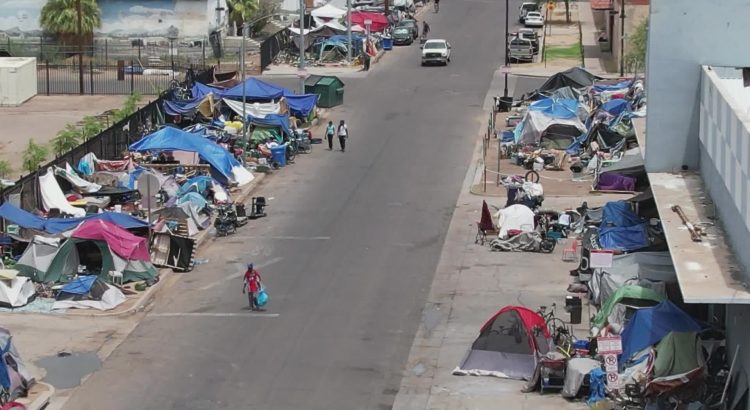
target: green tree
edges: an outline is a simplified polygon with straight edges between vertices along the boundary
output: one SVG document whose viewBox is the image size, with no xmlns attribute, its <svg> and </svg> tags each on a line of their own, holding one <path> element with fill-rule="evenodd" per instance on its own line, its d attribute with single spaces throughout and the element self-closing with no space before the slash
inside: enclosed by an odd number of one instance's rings
<svg viewBox="0 0 750 410">
<path fill-rule="evenodd" d="M 74 125 L 68 124 L 64 129 L 59 132 L 55 138 L 51 140 L 54 154 L 59 157 L 61 155 L 71 150 L 79 145 L 81 141 L 81 130 L 77 129 Z"/>
<path fill-rule="evenodd" d="M 244 23 L 252 20 L 256 15 L 260 7 L 259 0 L 227 0 L 227 4 L 229 9 L 229 16 L 230 22 L 236 23 L 238 27 Z"/>
<path fill-rule="evenodd" d="M 45 146 L 37 144 L 32 140 L 34 139 L 29 139 L 27 146 L 22 156 L 22 165 L 23 169 L 29 172 L 36 171 L 45 160 L 48 154 L 48 150 Z"/>
<path fill-rule="evenodd" d="M 625 61 L 624 62 L 628 72 L 634 72 L 643 71 L 645 65 L 648 37 L 649 20 L 645 17 L 636 27 L 632 35 L 630 35 L 628 43 L 628 51 L 624 57 Z"/>
<path fill-rule="evenodd" d="M 84 142 L 85 141 L 99 134 L 104 128 L 103 124 L 96 118 L 92 116 L 85 116 L 82 123 L 80 134 Z"/>
<path fill-rule="evenodd" d="M 256 20 L 262 17 L 270 16 L 278 13 L 280 8 L 280 2 L 273 0 L 259 0 L 259 7 L 256 13 L 255 18 Z M 265 26 L 268 21 L 267 19 L 263 19 L 263 20 L 254 25 L 250 29 L 252 35 L 259 33 Z"/>
<path fill-rule="evenodd" d="M 45 32 L 62 35 L 91 34 L 96 29 L 101 27 L 101 11 L 96 0 L 80 0 L 81 6 L 82 33 L 78 33 L 78 23 L 77 0 L 47 0 L 47 3 L 42 7 L 40 15 L 40 25 Z"/>
<path fill-rule="evenodd" d="M 4 178 L 8 176 L 12 171 L 12 168 L 9 162 L 9 161 L 0 159 L 0 178 Z"/>
</svg>

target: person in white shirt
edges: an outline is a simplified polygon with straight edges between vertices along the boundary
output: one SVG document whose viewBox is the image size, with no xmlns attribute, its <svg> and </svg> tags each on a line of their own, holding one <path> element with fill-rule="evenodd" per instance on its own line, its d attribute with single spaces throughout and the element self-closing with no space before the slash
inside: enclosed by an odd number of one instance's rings
<svg viewBox="0 0 750 410">
<path fill-rule="evenodd" d="M 348 132 L 348 128 L 344 120 L 341 120 L 338 127 L 338 133 L 339 141 L 342 153 L 343 152 L 345 152 L 345 142 L 349 135 Z"/>
</svg>

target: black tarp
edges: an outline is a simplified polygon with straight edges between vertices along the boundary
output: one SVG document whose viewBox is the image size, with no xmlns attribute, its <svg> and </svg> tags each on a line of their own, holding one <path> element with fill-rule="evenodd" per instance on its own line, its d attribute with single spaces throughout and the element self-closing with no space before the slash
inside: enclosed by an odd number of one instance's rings
<svg viewBox="0 0 750 410">
<path fill-rule="evenodd" d="M 557 90 L 564 87 L 578 88 L 582 88 L 590 86 L 597 80 L 601 79 L 601 78 L 590 73 L 584 69 L 579 67 L 574 67 L 550 76 L 544 84 L 539 88 L 538 92 L 549 92 Z"/>
</svg>

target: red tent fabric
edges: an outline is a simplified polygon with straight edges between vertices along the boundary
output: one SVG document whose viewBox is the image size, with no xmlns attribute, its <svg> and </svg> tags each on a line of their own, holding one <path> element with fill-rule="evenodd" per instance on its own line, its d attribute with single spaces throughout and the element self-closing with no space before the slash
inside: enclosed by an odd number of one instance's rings
<svg viewBox="0 0 750 410">
<path fill-rule="evenodd" d="M 542 329 L 546 338 L 551 337 L 545 321 L 543 317 L 536 312 L 521 306 L 506 306 L 501 309 L 486 322 L 482 327 L 480 331 L 483 331 L 492 324 L 496 317 L 508 311 L 515 311 L 520 316 L 525 328 L 529 333 L 533 333 L 535 326 L 537 326 Z"/>
<path fill-rule="evenodd" d="M 389 26 L 389 22 L 386 16 L 382 14 L 377 13 L 365 12 L 358 11 L 351 13 L 351 20 L 352 24 L 356 24 L 366 28 L 365 20 L 371 20 L 370 31 L 373 32 L 380 32 Z"/>
<path fill-rule="evenodd" d="M 119 256 L 128 260 L 135 260 L 150 261 L 150 256 L 148 246 L 146 239 L 132 234 L 123 228 L 110 222 L 99 219 L 91 219 L 83 222 L 72 234 L 72 238 L 105 241 L 113 252 Z"/>
</svg>

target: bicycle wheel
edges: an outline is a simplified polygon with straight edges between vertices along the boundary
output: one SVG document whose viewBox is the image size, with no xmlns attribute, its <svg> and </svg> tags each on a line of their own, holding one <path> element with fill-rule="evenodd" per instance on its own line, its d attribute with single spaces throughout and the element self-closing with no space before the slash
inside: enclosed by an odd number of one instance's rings
<svg viewBox="0 0 750 410">
<path fill-rule="evenodd" d="M 556 317 L 550 317 L 546 322 L 547 328 L 551 335 L 557 337 L 560 329 L 561 329 L 567 334 L 569 334 L 567 327 L 567 325 L 563 320 Z"/>
<path fill-rule="evenodd" d="M 538 183 L 540 178 L 539 174 L 535 171 L 531 170 L 526 173 L 524 178 L 526 182 Z"/>
</svg>

